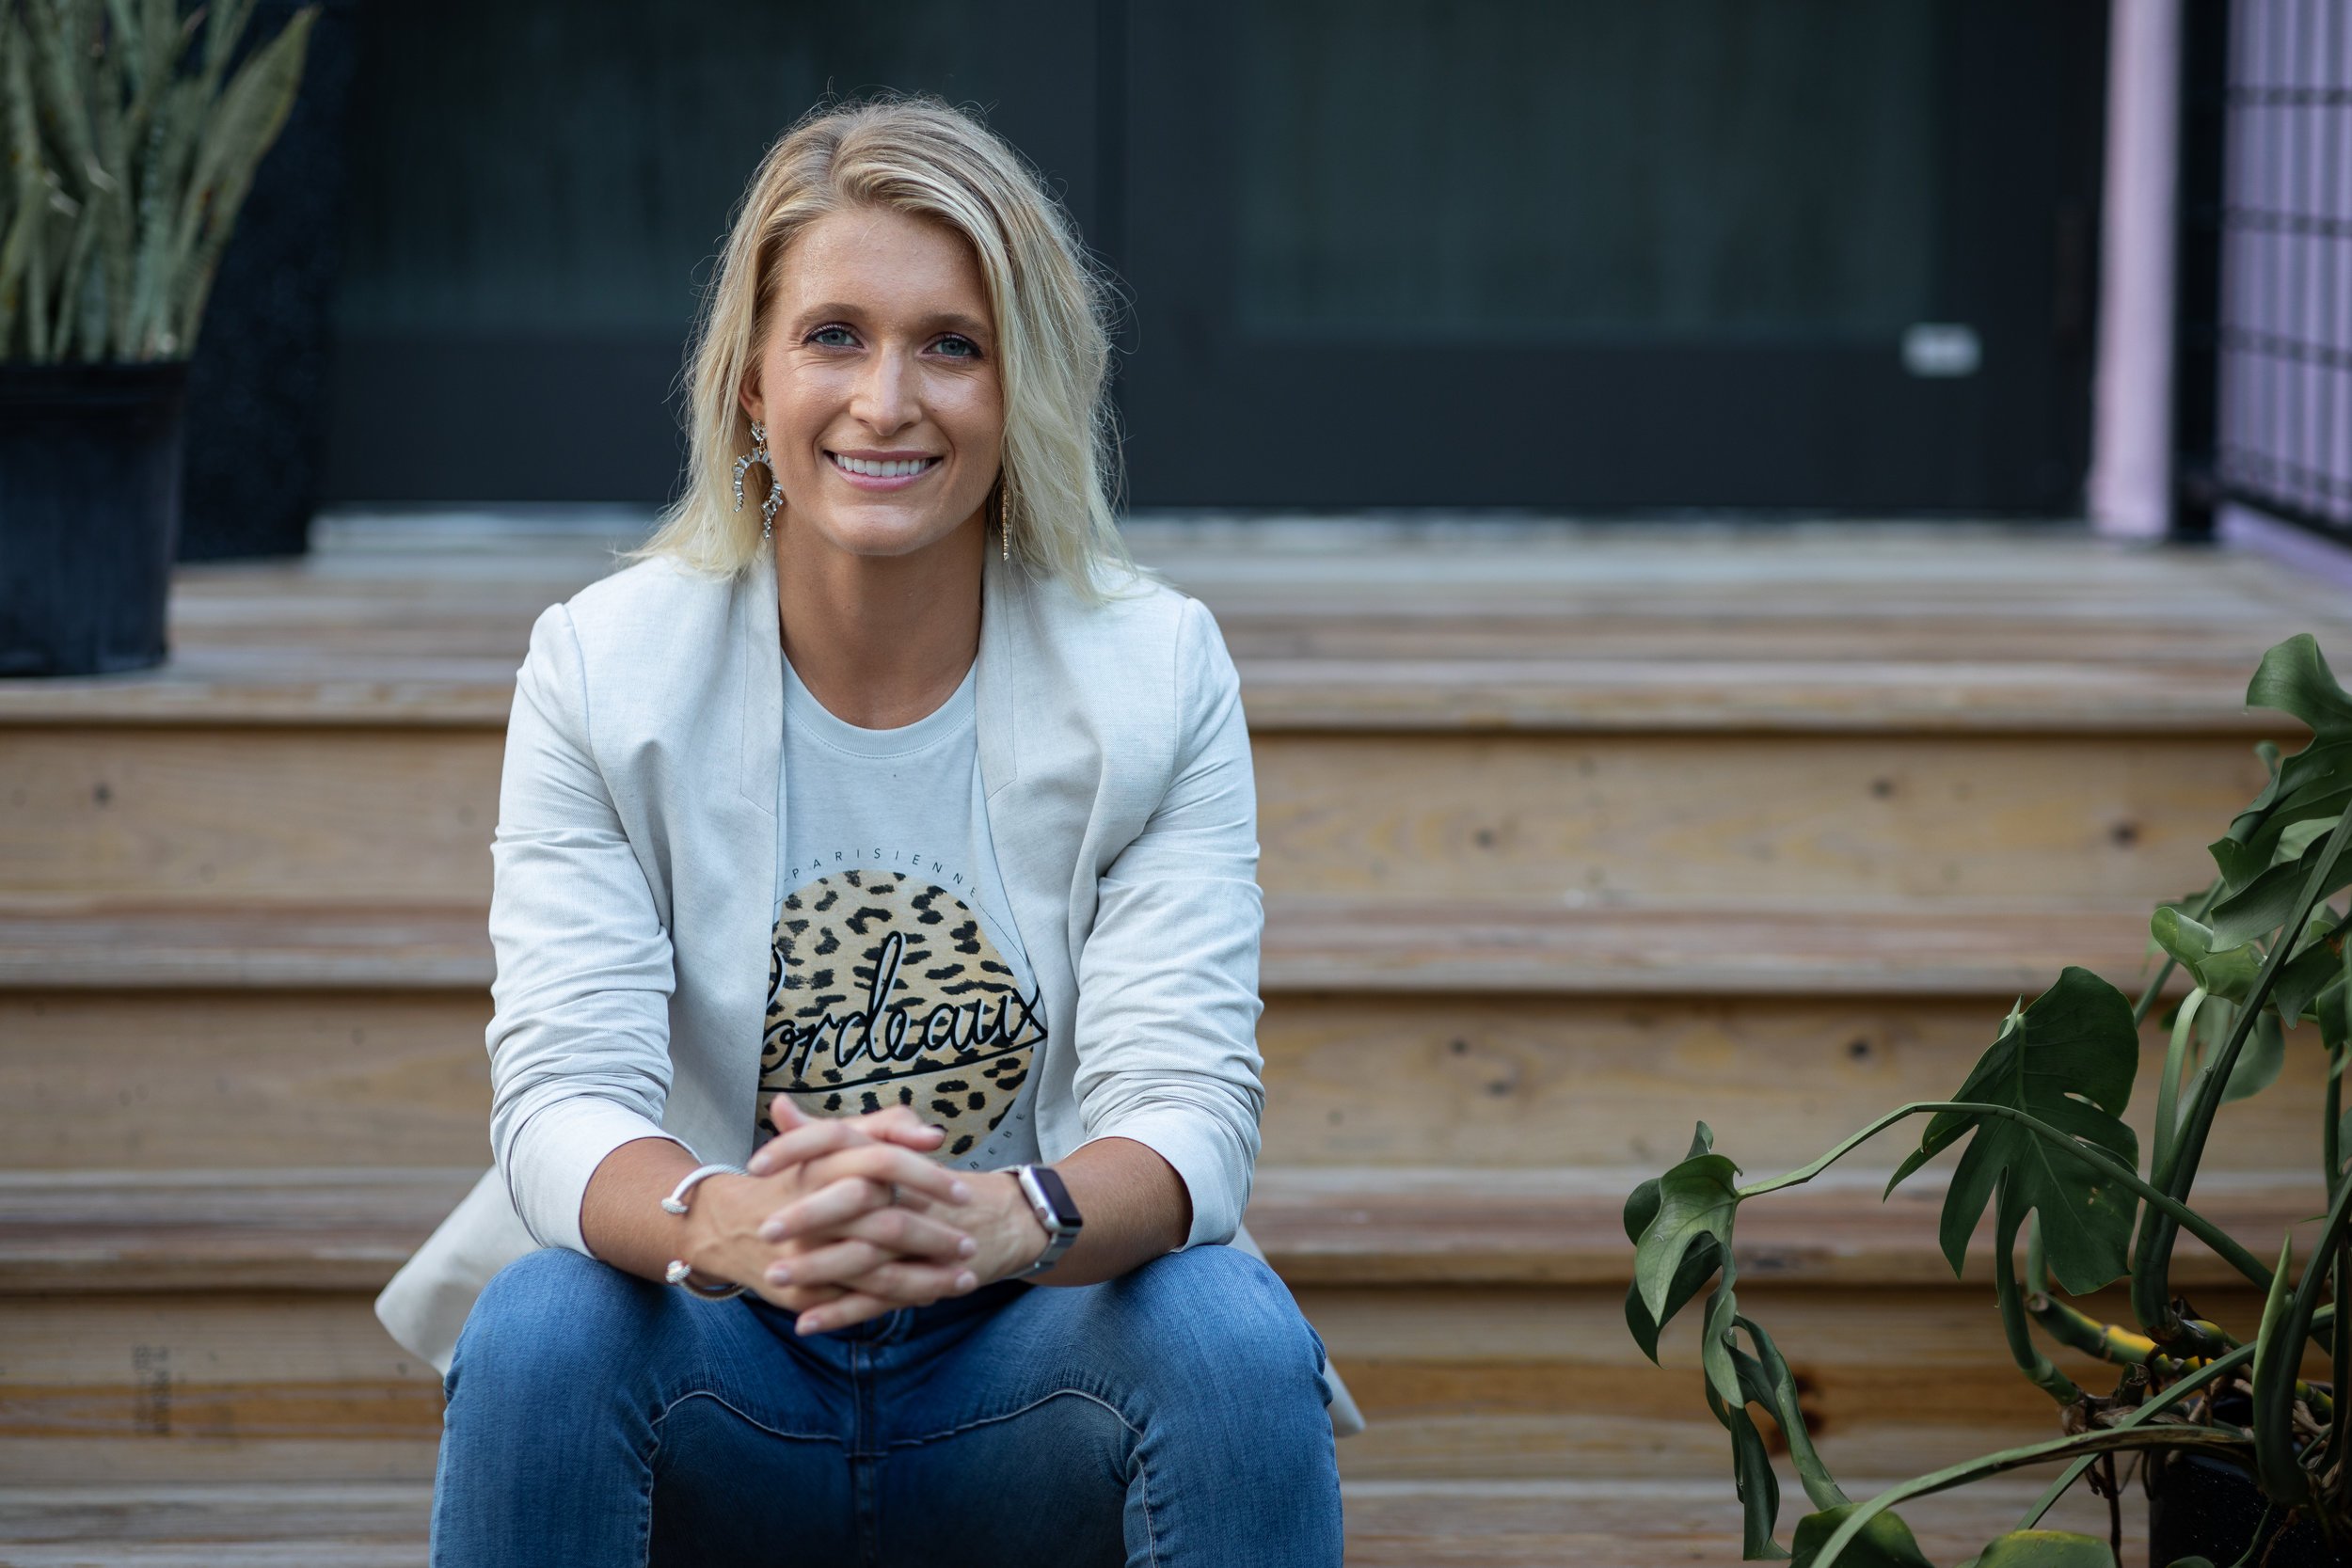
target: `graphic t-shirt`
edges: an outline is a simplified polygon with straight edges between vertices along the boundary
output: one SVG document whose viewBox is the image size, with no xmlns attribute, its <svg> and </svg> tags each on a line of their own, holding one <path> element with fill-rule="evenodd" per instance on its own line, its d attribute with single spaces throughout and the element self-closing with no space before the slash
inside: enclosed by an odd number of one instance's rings
<svg viewBox="0 0 2352 1568">
<path fill-rule="evenodd" d="M 781 1092 L 807 1116 L 850 1116 L 904 1103 L 948 1132 L 933 1158 L 958 1168 L 996 1169 L 1039 1158 L 1032 1113 L 1034 1072 L 1048 1036 L 1041 997 L 1010 918 L 989 832 L 977 752 L 974 668 L 945 705 L 910 725 L 875 731 L 848 723 L 822 707 L 785 659 L 783 832 L 754 1145 L 776 1135 L 770 1101 Z"/>
</svg>

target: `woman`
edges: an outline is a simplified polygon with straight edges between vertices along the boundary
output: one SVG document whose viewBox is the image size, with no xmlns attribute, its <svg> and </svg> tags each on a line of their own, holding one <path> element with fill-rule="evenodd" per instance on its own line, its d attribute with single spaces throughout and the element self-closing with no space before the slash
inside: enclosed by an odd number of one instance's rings
<svg viewBox="0 0 2352 1568">
<path fill-rule="evenodd" d="M 1337 1563 L 1340 1513 L 1323 1342 L 1239 1230 L 1259 1134 L 1255 799 L 1233 669 L 1206 610 L 1128 564 L 1110 518 L 1101 297 L 1063 215 L 1009 147 L 936 101 L 891 98 L 814 115 L 779 140 L 753 179 L 701 320 L 692 368 L 692 475 L 636 563 L 542 613 L 518 676 L 495 843 L 492 1179 L 469 1198 L 471 1262 L 413 1260 L 378 1308 L 413 1347 L 504 1244 L 451 1351 L 431 1541 L 435 1564 L 830 1562 Z"/>
</svg>

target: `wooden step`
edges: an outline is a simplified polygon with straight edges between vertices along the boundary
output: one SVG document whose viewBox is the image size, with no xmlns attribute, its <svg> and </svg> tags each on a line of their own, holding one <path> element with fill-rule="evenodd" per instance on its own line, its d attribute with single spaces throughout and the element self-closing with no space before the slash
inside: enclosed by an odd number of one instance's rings
<svg viewBox="0 0 2352 1568">
<path fill-rule="evenodd" d="M 2146 906 L 2049 910 L 1572 908 L 1527 899 L 1400 905 L 1365 898 L 1268 899 L 1261 977 L 1264 990 L 1616 996 L 2012 996 L 2043 989 L 2065 963 L 2091 968 L 2124 985 L 2149 971 Z M 365 989 L 486 990 L 495 974 L 484 906 L 55 898 L 0 902 L 0 990 Z"/>
<path fill-rule="evenodd" d="M 0 1546 L 15 1568 L 216 1568 L 222 1561 L 294 1568 L 424 1568 L 431 1485 L 276 1483 L 258 1481 L 205 1487 L 100 1484 L 0 1488 Z M 1740 1517 L 1727 1481 L 1357 1481 L 1342 1485 L 1349 1562 L 1367 1568 L 1438 1568 L 1472 1564 L 1502 1568 L 1644 1568 L 1740 1561 Z M 2030 1484 L 2005 1479 L 1921 1501 L 1902 1510 L 1930 1556 L 1950 1561 L 2010 1525 L 2036 1494 Z M 2048 1523 L 2105 1534 L 2105 1508 L 2087 1497 L 2069 1497 Z M 2144 1510 L 2126 1509 L 2127 1542 L 2144 1537 Z M 1790 1514 L 1800 1512 L 1801 1495 L 1789 1486 Z"/>
<path fill-rule="evenodd" d="M 1600 912 L 1447 926 L 1369 911 L 1354 923 L 1277 904 L 1265 962 L 1263 1161 L 1270 1165 L 1650 1166 L 1671 1163 L 1701 1117 L 1722 1127 L 1728 1149 L 1754 1170 L 1793 1167 L 1882 1110 L 1952 1093 L 1994 1036 L 2011 1000 L 2043 989 L 2060 954 L 2089 961 L 2129 988 L 2140 980 L 2136 913 L 1942 923 L 1930 930 L 1851 915 L 1770 919 L 1628 914 Z M 0 920 L 0 1164 L 22 1168 L 470 1165 L 487 1163 L 489 961 L 478 911 L 63 909 L 36 916 L 20 906 Z M 2273 1091 L 2231 1108 L 2216 1128 L 2215 1170 L 2316 1169 L 2321 1053 L 2296 1048 Z M 1898 967 L 1932 955 L 1915 993 L 1897 992 Z M 2143 1085 L 2129 1118 L 2147 1137 L 2154 1095 Z M 2163 1041 L 2153 1023 L 2145 1033 L 2151 1071 Z M 1808 994 L 1776 990 L 1810 972 Z"/>
<path fill-rule="evenodd" d="M 18 1482 L 310 1480 L 430 1481 L 443 1406 L 437 1374 L 389 1340 L 366 1293 L 273 1291 L 0 1296 L 0 1473 Z M 1654 1367 L 1625 1330 L 1622 1286 L 1296 1286 L 1294 1291 L 1361 1406 L 1368 1427 L 1340 1446 L 1343 1473 L 1360 1480 L 1724 1477 L 1727 1441 L 1704 1404 L 1692 1311 L 1671 1325 Z M 1829 1290 L 1761 1279 L 1741 1284 L 1741 1308 L 1772 1329 L 1800 1382 L 1809 1418 L 1834 1467 L 1914 1472 L 2056 1433 L 2056 1410 L 2009 1362 L 1989 1291 L 1979 1288 Z M 2249 1334 L 2262 1307 L 2254 1291 L 2195 1288 L 2194 1306 L 2229 1328 Z M 2113 1387 L 2115 1372 L 2060 1350 L 2052 1358 L 2089 1386 Z M 2108 1322 L 2127 1316 L 2119 1291 L 2084 1303 Z"/>
<path fill-rule="evenodd" d="M 1263 884 L 1274 896 L 1368 895 L 1412 901 L 1534 898 L 1558 904 L 2016 907 L 2149 903 L 2210 877 L 2205 847 L 2265 780 L 2246 735 L 1966 736 L 1896 732 L 1802 736 L 1727 731 L 1686 735 L 1419 734 L 1362 726 L 1351 734 L 1263 734 L 1254 743 Z M 502 742 L 499 729 L 420 730 L 391 726 L 76 724 L 0 726 L 0 883 L 12 897 L 454 904 L 486 901 Z M 24 696 L 0 682 L 0 716 Z M 2259 732 L 2291 741 L 2290 725 L 2274 721 Z"/>
<path fill-rule="evenodd" d="M 0 1295 L 269 1291 L 374 1292 L 467 1192 L 480 1173 L 469 1168 L 0 1172 Z M 1265 1167 L 1257 1174 L 1247 1221 L 1285 1279 L 1309 1286 L 1524 1285 L 1625 1286 L 1634 1255 L 1621 1225 L 1625 1196 L 1648 1170 Z M 1935 1240 L 1943 1192 L 1934 1173 L 1924 1173 L 1882 1201 L 1884 1170 L 1838 1170 L 1746 1207 L 1738 1232 L 1742 1282 L 1827 1289 L 1935 1288 L 1954 1283 Z M 2261 1254 L 2325 1205 L 2316 1182 L 2222 1173 L 2201 1181 L 2196 1206 Z M 2173 1277 L 2184 1287 L 2234 1284 L 2239 1276 L 2192 1239 L 2183 1240 Z M 1966 1278 L 1972 1286 L 1990 1283 L 1988 1232 L 1980 1232 Z"/>
<path fill-rule="evenodd" d="M 1138 553 L 1210 603 L 1241 666 L 1253 723 L 1264 731 L 1359 728 L 1845 732 L 1891 726 L 1963 732 L 2267 733 L 2240 708 L 2246 677 L 2262 649 L 2297 628 L 2340 638 L 2352 624 L 2340 602 L 2251 552 L 2131 549 L 2070 530 L 1869 525 L 1582 529 L 1556 524 L 1424 528 L 1353 520 L 1137 520 L 1129 529 Z M 512 529 L 492 518 L 323 519 L 313 555 L 293 562 L 186 563 L 174 571 L 170 665 L 135 677 L 0 683 L 0 723 L 385 725 L 499 729 L 532 616 L 613 567 L 609 549 L 643 524 L 606 515 L 564 527 Z"/>
</svg>

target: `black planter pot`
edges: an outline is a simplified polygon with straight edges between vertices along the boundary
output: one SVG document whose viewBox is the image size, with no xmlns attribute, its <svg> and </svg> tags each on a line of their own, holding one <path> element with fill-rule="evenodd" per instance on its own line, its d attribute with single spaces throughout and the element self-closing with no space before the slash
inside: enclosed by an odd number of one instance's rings
<svg viewBox="0 0 2352 1568">
<path fill-rule="evenodd" d="M 2263 1520 L 2266 1502 L 2249 1473 L 2240 1467 L 2204 1455 L 2175 1454 L 2150 1474 L 2150 1564 L 2163 1568 L 2184 1558 L 2201 1557 L 2223 1568 L 2239 1561 Z M 2307 1518 L 2297 1518 L 2284 1532 L 2265 1531 L 2265 1549 L 2255 1560 L 2270 1568 L 2340 1568 L 2345 1560 L 2328 1550 L 2317 1528 Z"/>
<path fill-rule="evenodd" d="M 0 676 L 90 674 L 149 668 L 167 657 L 166 611 L 180 520 L 186 362 L 0 365 Z"/>
</svg>

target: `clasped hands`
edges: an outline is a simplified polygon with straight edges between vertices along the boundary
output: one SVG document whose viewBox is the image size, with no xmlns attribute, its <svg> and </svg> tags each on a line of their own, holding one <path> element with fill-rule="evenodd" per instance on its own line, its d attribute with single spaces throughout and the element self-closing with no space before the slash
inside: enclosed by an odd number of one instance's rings
<svg viewBox="0 0 2352 1568">
<path fill-rule="evenodd" d="M 847 1118 L 810 1118 L 780 1093 L 770 1103 L 780 1134 L 760 1147 L 746 1163 L 749 1175 L 718 1174 L 700 1182 L 690 1202 L 684 1256 L 699 1276 L 739 1283 L 771 1304 L 796 1313 L 797 1334 L 835 1330 L 898 1308 L 962 1294 L 1027 1267 L 1048 1242 L 1010 1171 L 955 1171 L 927 1157 L 946 1134 L 904 1105 Z"/>
</svg>

